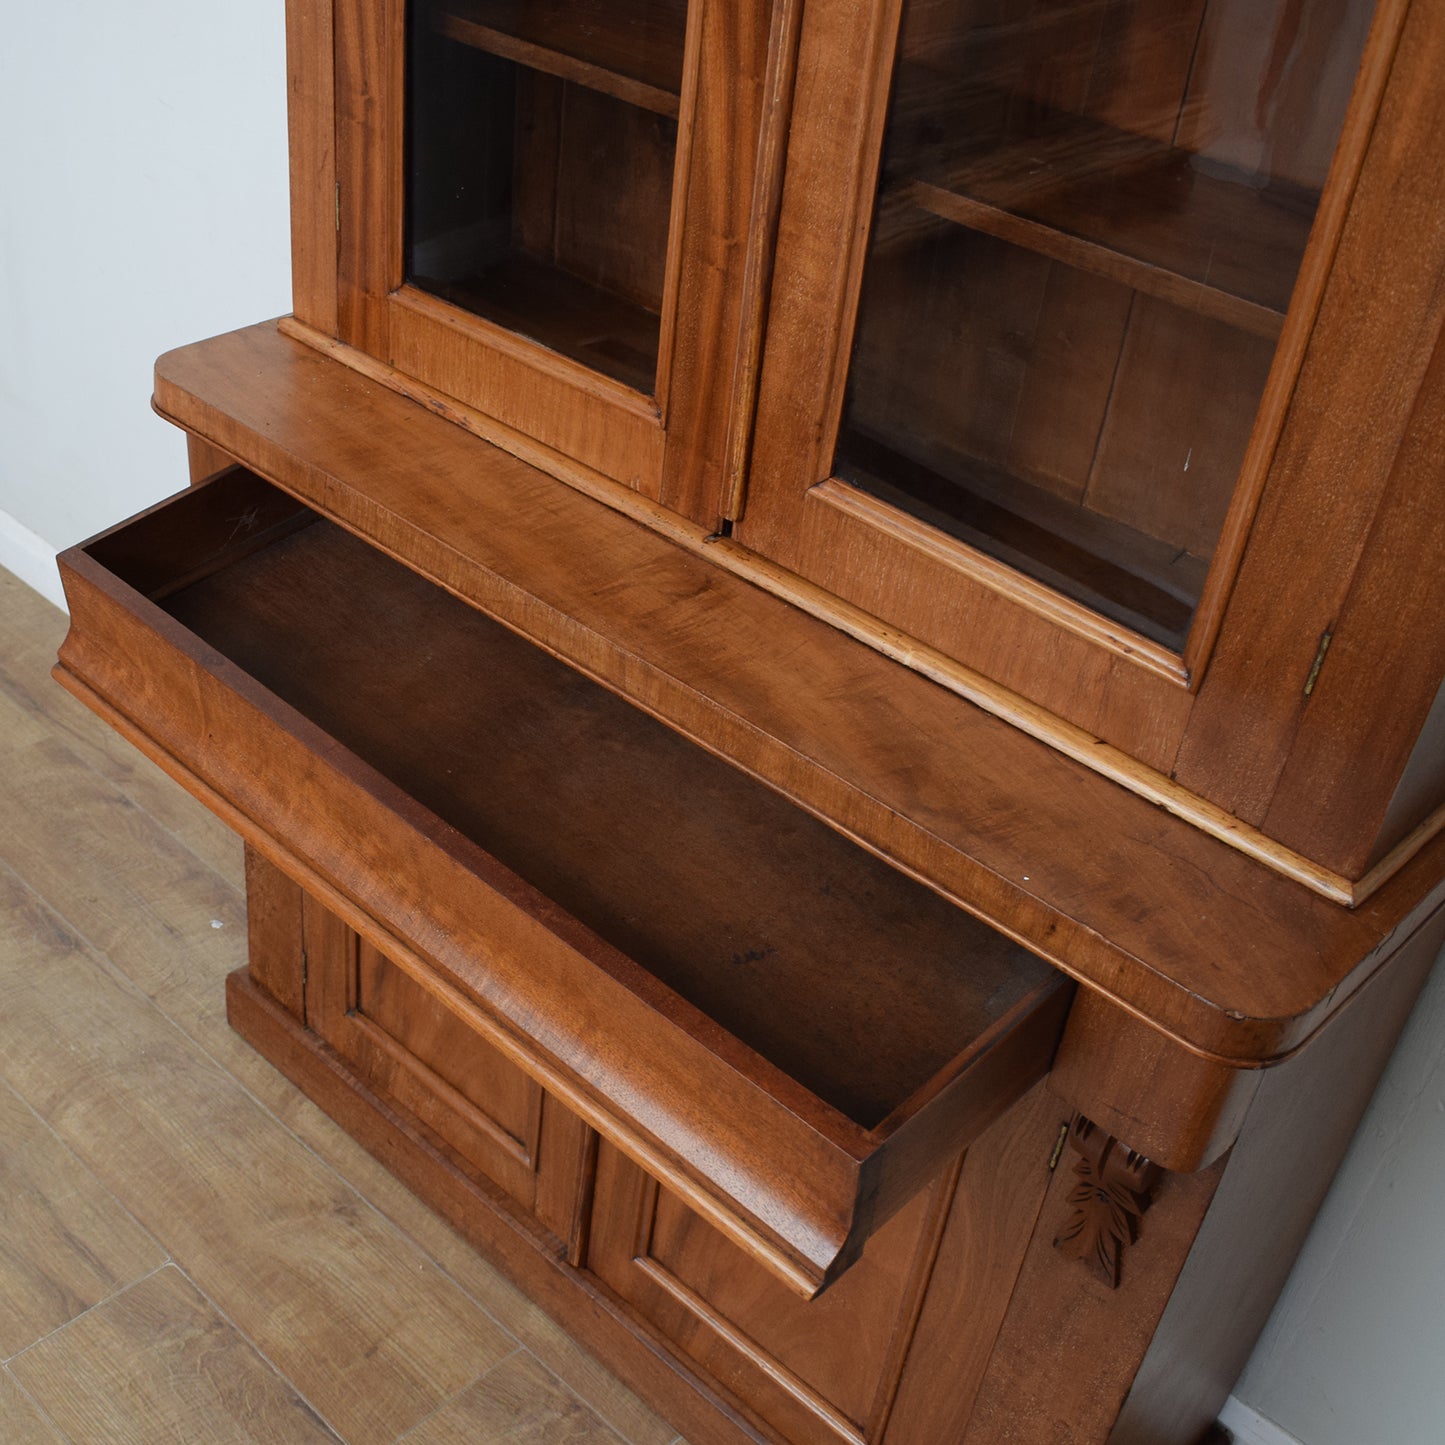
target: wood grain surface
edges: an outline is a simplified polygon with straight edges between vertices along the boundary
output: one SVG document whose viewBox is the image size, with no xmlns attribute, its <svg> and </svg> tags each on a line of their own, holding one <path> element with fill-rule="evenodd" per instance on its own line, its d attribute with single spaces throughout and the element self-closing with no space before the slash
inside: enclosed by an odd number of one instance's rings
<svg viewBox="0 0 1445 1445">
<path fill-rule="evenodd" d="M 242 463 L 63 559 L 73 619 L 55 676 L 245 837 L 250 920 L 234 846 L 36 685 L 34 642 L 0 610 L 0 837 L 0 1176 L 16 1201 L 0 1251 L 0 1409 L 14 1407 L 18 1437 L 541 1442 L 667 1445 L 674 1432 L 500 1286 L 227 1030 L 219 1011 L 310 1097 L 704 1445 L 1191 1443 L 1208 1431 L 1445 932 L 1445 644 L 1425 640 L 1445 601 L 1436 485 L 1445 418 L 1442 11 L 1410 0 L 1320 0 L 1302 29 L 1295 0 L 1182 1 L 1164 24 L 1133 8 L 1019 0 L 1010 26 L 906 0 L 638 0 L 636 7 L 447 0 L 409 33 L 403 0 L 288 0 L 296 317 L 172 353 L 157 366 L 156 409 L 188 430 L 192 479 Z M 419 222 L 407 66 L 428 45 L 475 70 L 520 68 L 515 242 L 527 280 L 499 305 L 408 271 Z M 1093 1278 L 1055 1248 L 1101 1193 L 1055 1165 L 1066 1136 L 1143 1148 L 1114 1267 Z M 923 56 L 1006 96 L 1027 144 L 936 152 L 937 100 Z M 1082 987 L 1051 1092 L 1043 1085 L 1076 980 Z M 1067 329 L 1089 334 L 1077 394 Z"/>
<path fill-rule="evenodd" d="M 9 877 L 4 882 L 6 1008 L 13 1026 L 5 1073 L 44 1119 L 183 1267 L 187 1274 L 344 1435 L 359 1441 L 388 1441 L 474 1378 L 479 1365 L 510 1352 L 509 1337 L 326 1169 L 296 1153 L 285 1130 L 121 980 L 104 976 L 84 944 Z M 84 1050 L 91 1067 L 78 1080 L 64 1064 L 71 1049 Z M 376 1395 L 356 1389 L 362 1375 L 376 1386 Z M 47 971 L 43 989 L 34 975 L 39 961 Z M 281 1196 L 271 1185 L 286 1179 Z"/>
<path fill-rule="evenodd" d="M 623 381 L 539 343 L 548 339 L 522 323 L 514 332 L 406 286 L 400 240 L 405 180 L 404 104 L 398 74 L 404 47 L 400 6 L 377 11 L 350 0 L 334 4 L 339 230 L 335 269 L 339 326 L 312 320 L 322 337 L 338 336 L 375 362 L 393 386 L 417 379 L 652 499 L 664 494 L 685 513 L 716 525 L 724 476 L 740 443 L 731 433 L 733 392 L 747 388 L 734 363 L 756 321 L 743 315 L 758 278 L 745 279 L 750 249 L 740 243 L 752 224 L 757 143 L 765 112 L 776 107 L 786 76 L 765 87 L 774 39 L 770 7 L 759 2 L 649 5 L 632 31 L 603 5 L 557 29 L 557 10 L 474 3 L 446 7 L 437 21 L 443 32 L 594 90 L 578 112 L 608 95 L 678 118 L 675 167 L 670 152 L 657 151 L 650 169 L 664 187 L 661 212 L 653 205 L 647 233 L 666 223 L 666 282 L 647 300 L 659 353 L 655 377 L 622 370 Z M 560 155 L 558 183 L 575 182 L 558 216 L 579 216 L 591 230 L 586 268 L 591 275 L 598 250 L 629 248 L 637 237 L 637 209 L 628 198 L 643 152 L 633 146 L 624 166 L 598 167 L 593 150 Z M 634 126 L 611 115 L 601 124 L 578 120 L 588 146 Z M 304 265 L 316 290 L 327 254 L 319 229 Z M 306 216 L 318 208 L 314 193 L 303 203 Z M 300 143 L 313 147 L 311 119 Z"/>
<path fill-rule="evenodd" d="M 623 1445 L 622 1438 L 533 1358 L 519 1351 L 506 1359 L 421 1424 L 408 1437 L 409 1445 L 475 1445 L 482 1441 L 505 1439 L 509 1445 Z"/>
<path fill-rule="evenodd" d="M 444 0 L 432 6 L 433 23 L 439 33 L 534 68 L 572 80 L 638 105 L 677 117 L 683 72 L 687 0 L 657 0 L 646 6 L 631 5 L 626 10 L 594 0 L 583 5 L 550 3 L 519 6 L 502 0 Z"/>
<path fill-rule="evenodd" d="M 334 102 L 334 38 L 331 0 L 300 0 L 286 6 L 286 26 L 289 160 L 293 312 L 329 335 L 338 332 L 339 227 L 337 223 L 338 179 Z"/>
<path fill-rule="evenodd" d="M 176 615 L 137 623 L 142 597 L 113 608 L 78 583 L 66 667 L 129 718 L 282 856 L 308 889 L 323 878 L 349 898 L 343 914 L 455 1014 L 592 1124 L 643 1159 L 681 1194 L 811 1293 L 852 1258 L 870 1233 L 1047 1067 L 1065 999 L 1057 975 L 760 788 L 337 530 L 319 522 L 262 549 L 235 529 L 234 508 L 261 521 L 270 509 L 242 473 L 176 500 L 189 519 L 173 530 L 165 508 L 96 543 L 96 555 L 141 573 Z M 205 682 L 210 739 L 227 732 L 235 746 L 204 747 L 166 679 L 206 651 L 181 618 L 230 656 L 225 681 Z M 201 511 L 238 547 L 235 562 L 178 591 L 157 573 L 171 547 L 144 542 L 158 528 L 218 563 Z M 252 616 L 252 604 L 337 624 L 318 652 L 307 650 L 295 622 Z M 366 657 L 425 661 L 426 676 L 362 678 Z M 102 661 L 140 646 L 153 658 L 141 685 Z M 778 1030 L 780 1020 L 806 1017 L 819 987 L 834 998 L 815 1031 Z M 845 1093 L 836 1063 L 850 1057 L 874 1063 Z M 558 754 L 575 761 L 546 791 L 536 785 Z M 129 640 L 103 643 L 96 628 L 107 615 Z M 249 578 L 248 563 L 285 572 L 285 583 Z M 293 584 L 310 578 L 323 590 L 308 602 Z M 419 896 L 446 928 L 415 918 Z M 308 801 L 281 829 L 274 822 L 301 796 Z M 416 635 L 434 639 L 426 653 L 408 646 Z M 481 691 L 444 685 L 485 678 Z M 177 554 L 182 578 L 198 569 Z"/>
<path fill-rule="evenodd" d="M 791 796 L 996 927 L 1200 1052 L 1245 1062 L 1270 1059 L 1298 1045 L 1368 972 L 1373 949 L 1428 898 L 1443 849 L 1438 839 L 1353 913 L 1322 899 L 842 634 L 427 412 L 262 326 L 163 357 L 156 379 L 161 410 L 243 455 L 247 463 L 430 577 Z"/>
<path fill-rule="evenodd" d="M 0 1190 L 6 1200 L 4 1234 L 0 1246 L 0 1359 L 7 1359 L 165 1262 L 165 1252 L 11 1089 L 0 1083 Z"/>
<path fill-rule="evenodd" d="M 160 1440 L 205 1440 L 216 1445 L 320 1445 L 338 1438 L 177 1268 L 167 1267 L 155 1272 L 28 1350 L 8 1367 L 23 1387 L 45 1403 L 47 1414 L 73 1439 L 104 1439 L 117 1445 L 141 1445 Z"/>
<path fill-rule="evenodd" d="M 1325 10 L 1336 57 L 1325 65 L 1319 39 L 1303 46 L 1269 104 L 1281 127 L 1258 190 L 1234 171 L 1260 133 L 1244 97 L 1258 74 L 1239 58 L 1287 14 L 1263 7 L 1249 36 L 1236 12 L 1206 8 L 1198 25 L 1144 39 L 1123 11 L 1073 17 L 1027 6 L 1013 25 L 968 31 L 972 12 L 907 12 L 894 71 L 893 12 L 839 3 L 813 5 L 805 23 L 748 500 L 735 539 L 846 603 L 1078 726 L 1353 884 L 1443 801 L 1438 769 L 1415 770 L 1410 797 L 1385 821 L 1442 678 L 1412 613 L 1391 612 L 1414 573 L 1438 574 L 1424 528 L 1392 533 L 1422 492 L 1409 467 L 1438 407 L 1426 368 L 1439 327 L 1440 212 L 1430 135 L 1439 128 L 1439 90 L 1427 77 L 1445 40 L 1429 7 Z M 1036 556 L 1093 542 L 1084 523 L 1029 550 L 981 525 L 951 549 L 919 538 L 951 531 L 936 507 L 939 491 L 990 501 L 992 450 L 957 446 L 961 419 L 977 411 L 1010 453 L 1018 430 L 1071 433 L 1090 397 L 1043 419 L 1025 414 L 1037 327 L 1046 381 L 1058 327 L 1079 328 L 1087 392 L 1111 321 L 1106 294 L 1129 281 L 1110 244 L 1166 265 L 1132 281 L 1133 297 L 1082 504 L 1193 557 L 1197 577 L 1173 609 L 1147 613 Z M 927 525 L 881 525 L 869 509 L 826 505 L 830 479 L 849 478 L 847 425 L 879 374 L 887 390 L 867 419 L 889 421 L 895 451 L 949 480 L 919 501 L 901 474 L 889 509 Z M 1025 302 L 1040 286 L 1046 258 L 1097 278 L 1099 329 L 1072 307 L 1042 326 Z M 1021 127 L 1022 166 L 975 97 L 972 132 L 1000 146 L 948 139 L 944 101 L 955 100 L 960 73 L 1013 98 L 993 105 Z M 1185 296 L 1180 276 L 1202 277 L 1269 305 L 1272 322 Z M 1320 640 L 1347 617 L 1350 643 L 1329 661 L 1311 698 L 1304 689 Z M 1196 205 L 1209 212 L 1223 194 L 1235 213 L 1213 234 L 1172 229 Z M 884 150 L 884 202 L 871 214 L 882 105 L 891 73 L 895 107 Z M 1358 773 L 1339 759 L 1371 755 L 1362 738 L 1389 739 Z M 1403 214 L 1413 215 L 1410 245 L 1391 244 Z M 858 278 L 870 226 L 877 254 Z M 1259 289 L 1249 252 L 1273 278 Z M 1382 674 L 1405 693 L 1393 710 Z M 1069 111 L 1062 134 L 1043 117 Z"/>
<path fill-rule="evenodd" d="M 0 1367 L 0 1420 L 4 1421 L 10 1445 L 65 1445 L 63 1438 L 43 1417 L 41 1410 L 16 1382 L 6 1367 Z"/>
</svg>

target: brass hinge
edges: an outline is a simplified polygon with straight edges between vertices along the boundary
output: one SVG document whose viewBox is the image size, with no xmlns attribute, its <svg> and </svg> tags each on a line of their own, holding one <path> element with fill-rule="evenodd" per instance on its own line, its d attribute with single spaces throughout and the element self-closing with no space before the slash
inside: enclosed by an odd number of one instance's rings
<svg viewBox="0 0 1445 1445">
<path fill-rule="evenodd" d="M 341 233 L 342 225 L 341 185 L 339 181 L 335 183 L 335 226 L 337 234 Z"/>
<path fill-rule="evenodd" d="M 1326 630 L 1321 637 L 1318 648 L 1304 686 L 1303 692 L 1306 697 L 1310 696 L 1314 688 L 1332 639 L 1332 630 Z"/>
<path fill-rule="evenodd" d="M 1067 1141 L 1070 1129 L 1070 1123 L 1066 1121 L 1061 1126 L 1049 1160 L 1048 1167 L 1051 1173 L 1055 1171 L 1062 1155 Z"/>
</svg>

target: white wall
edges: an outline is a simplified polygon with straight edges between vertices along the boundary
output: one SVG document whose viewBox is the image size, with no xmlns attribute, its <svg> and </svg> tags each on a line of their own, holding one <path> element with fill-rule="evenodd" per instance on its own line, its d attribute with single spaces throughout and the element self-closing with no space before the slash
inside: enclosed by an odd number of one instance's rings
<svg viewBox="0 0 1445 1445">
<path fill-rule="evenodd" d="M 0 563 L 36 582 L 49 580 L 52 552 L 180 488 L 186 481 L 181 437 L 148 410 L 152 362 L 162 350 L 288 310 L 283 0 L 129 0 L 53 0 L 47 5 L 8 6 L 0 68 Z M 1238 1399 L 1309 1445 L 1439 1445 L 1445 1438 L 1445 975 L 1438 970 L 1265 1337 L 1237 1391 Z"/>
<path fill-rule="evenodd" d="M 1445 963 L 1438 962 L 1276 1309 L 1236 1390 L 1236 1397 L 1305 1445 L 1441 1445 L 1445 1440 Z"/>
<path fill-rule="evenodd" d="M 48 580 L 54 569 L 43 549 L 70 544 L 182 487 L 186 478 L 183 440 L 149 410 L 153 359 L 171 347 L 289 310 L 283 0 L 52 0 L 44 4 L 6 4 L 0 50 L 0 515 L 0 563 L 21 574 L 39 558 Z"/>
</svg>

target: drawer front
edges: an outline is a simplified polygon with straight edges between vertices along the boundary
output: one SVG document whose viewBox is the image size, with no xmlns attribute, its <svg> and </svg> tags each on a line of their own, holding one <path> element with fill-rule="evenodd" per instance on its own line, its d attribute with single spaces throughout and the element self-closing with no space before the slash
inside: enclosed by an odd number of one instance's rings
<svg viewBox="0 0 1445 1445">
<path fill-rule="evenodd" d="M 525 1176 L 541 1089 L 553 1095 L 797 1293 L 810 1296 L 850 1266 L 867 1240 L 1048 1069 L 1069 995 L 1059 976 L 770 792 L 246 473 L 231 472 L 69 553 L 63 561 L 73 620 L 56 675 L 141 745 L 366 942 L 337 972 L 326 1028 L 421 1117 L 443 1099 L 451 1147 L 483 1155 L 486 1139 Z M 474 1085 L 450 1063 L 463 1036 L 481 1041 L 531 1086 Z M 477 1112 L 468 1090 L 511 1101 Z"/>
</svg>

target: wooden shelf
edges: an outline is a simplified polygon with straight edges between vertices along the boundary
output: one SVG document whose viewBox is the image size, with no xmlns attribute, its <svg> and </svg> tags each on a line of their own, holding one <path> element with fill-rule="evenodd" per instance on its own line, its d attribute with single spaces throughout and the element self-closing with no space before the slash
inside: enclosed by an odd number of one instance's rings
<svg viewBox="0 0 1445 1445">
<path fill-rule="evenodd" d="M 680 112 L 687 0 L 523 0 L 448 0 L 433 9 L 433 29 L 450 39 L 601 92 L 627 103 L 676 119 Z"/>
<path fill-rule="evenodd" d="M 1309 233 L 1317 196 L 1269 189 L 1205 169 L 1198 156 L 1155 140 L 1038 107 L 1022 108 L 991 96 L 971 99 L 929 124 L 919 114 L 922 98 L 909 102 L 890 149 L 880 225 L 885 241 L 890 228 L 908 225 L 900 210 L 909 205 L 1262 336 L 1278 336 Z"/>
<path fill-rule="evenodd" d="M 494 265 L 473 280 L 443 281 L 419 275 L 409 278 L 412 285 L 649 395 L 655 390 L 660 328 L 658 313 L 538 259 L 515 254 Z"/>
<path fill-rule="evenodd" d="M 916 455 L 906 455 L 886 441 L 854 429 L 840 437 L 836 474 L 854 485 L 1113 618 L 1170 647 L 1181 648 L 1204 582 L 1208 562 L 977 460 L 951 455 L 932 455 L 915 442 Z"/>
</svg>

